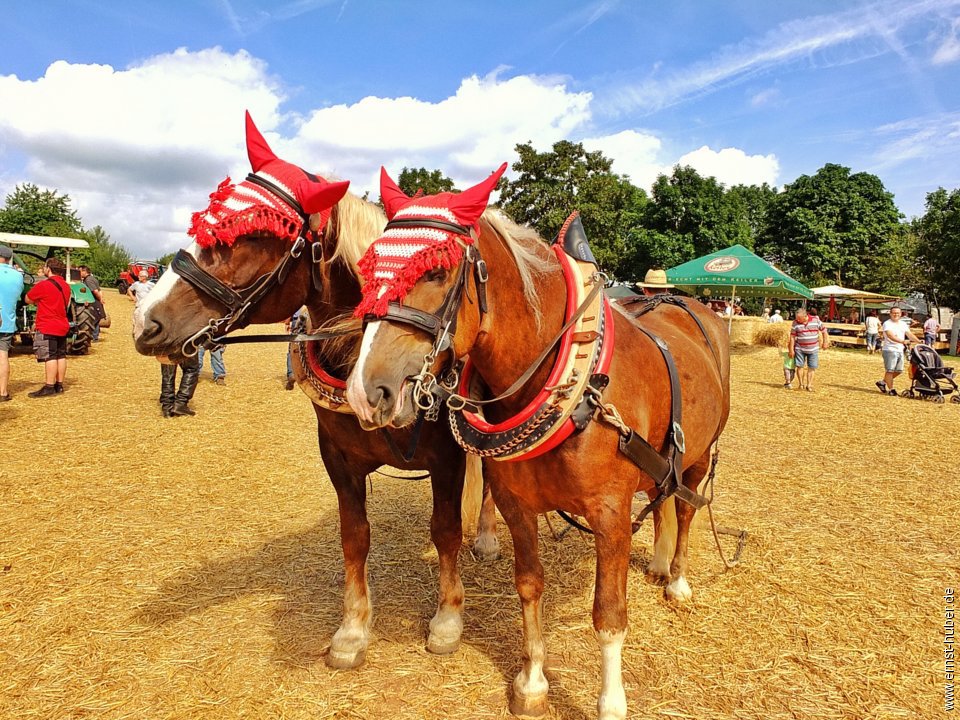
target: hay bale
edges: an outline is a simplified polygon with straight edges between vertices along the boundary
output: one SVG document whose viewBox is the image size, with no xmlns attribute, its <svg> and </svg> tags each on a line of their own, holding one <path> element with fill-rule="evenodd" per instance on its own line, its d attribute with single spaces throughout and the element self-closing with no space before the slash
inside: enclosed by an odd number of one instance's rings
<svg viewBox="0 0 960 720">
<path fill-rule="evenodd" d="M 730 334 L 730 341 L 732 346 L 741 346 L 753 344 L 753 337 L 756 329 L 763 326 L 765 322 L 762 318 L 748 317 L 735 317 L 731 323 Z"/>
<path fill-rule="evenodd" d="M 790 323 L 784 322 L 779 323 L 765 323 L 759 327 L 755 328 L 752 340 L 752 344 L 756 345 L 776 347 L 784 347 L 787 343 L 790 330 Z"/>
</svg>

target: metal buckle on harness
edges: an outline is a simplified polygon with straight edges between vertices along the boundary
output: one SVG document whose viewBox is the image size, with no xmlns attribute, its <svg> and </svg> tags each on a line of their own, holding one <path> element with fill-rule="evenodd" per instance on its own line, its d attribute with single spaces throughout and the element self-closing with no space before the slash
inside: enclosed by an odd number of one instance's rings
<svg viewBox="0 0 960 720">
<path fill-rule="evenodd" d="M 306 244 L 306 241 L 303 235 L 299 235 L 290 250 L 290 256 L 295 259 L 300 257 L 302 251 Z"/>
<path fill-rule="evenodd" d="M 488 269 L 486 263 L 482 258 L 478 258 L 475 263 L 477 280 L 481 283 L 486 283 L 489 278 Z"/>
<path fill-rule="evenodd" d="M 674 443 L 679 451 L 684 454 L 685 450 L 685 435 L 680 425 L 676 421 L 672 425 L 673 439 Z"/>
</svg>

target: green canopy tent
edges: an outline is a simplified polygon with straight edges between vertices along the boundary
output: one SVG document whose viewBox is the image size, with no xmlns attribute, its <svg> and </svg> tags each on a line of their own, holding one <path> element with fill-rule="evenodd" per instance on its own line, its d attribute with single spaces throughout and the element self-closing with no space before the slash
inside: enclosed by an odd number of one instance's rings
<svg viewBox="0 0 960 720">
<path fill-rule="evenodd" d="M 738 244 L 666 270 L 668 281 L 682 291 L 694 296 L 704 295 L 735 298 L 738 294 L 742 296 L 813 299 L 813 293 L 805 286 L 779 270 L 743 246 Z"/>
</svg>

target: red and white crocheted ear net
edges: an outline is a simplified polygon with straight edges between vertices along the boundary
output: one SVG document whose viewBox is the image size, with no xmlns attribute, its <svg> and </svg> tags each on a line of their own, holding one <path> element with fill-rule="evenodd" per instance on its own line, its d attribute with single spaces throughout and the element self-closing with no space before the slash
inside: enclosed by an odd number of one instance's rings
<svg viewBox="0 0 960 720">
<path fill-rule="evenodd" d="M 235 186 L 228 176 L 210 196 L 210 203 L 205 210 L 193 213 L 188 234 L 202 247 L 208 247 L 218 242 L 230 246 L 241 236 L 257 232 L 268 233 L 293 242 L 301 232 L 305 220 L 298 211 L 268 189 L 245 180 Z M 349 186 L 348 182 L 330 183 L 321 178 L 310 178 L 304 170 L 275 156 L 247 113 L 246 118 L 246 131 L 248 156 L 255 174 L 275 185 L 297 200 L 306 214 L 321 213 L 320 229 L 325 227 L 333 206 L 342 198 Z"/>
<path fill-rule="evenodd" d="M 362 299 L 355 312 L 356 317 L 372 314 L 379 317 L 385 314 L 391 301 L 401 301 L 425 273 L 434 269 L 456 267 L 462 259 L 464 246 L 475 242 L 472 236 L 438 228 L 425 227 L 390 227 L 371 245 L 359 263 L 359 270 L 363 280 Z M 381 173 L 381 196 L 388 218 L 438 220 L 479 230 L 479 219 L 487 205 L 491 193 L 506 167 L 506 162 L 485 181 L 459 194 L 445 192 L 436 195 L 410 198 L 391 180 L 384 169 Z"/>
</svg>

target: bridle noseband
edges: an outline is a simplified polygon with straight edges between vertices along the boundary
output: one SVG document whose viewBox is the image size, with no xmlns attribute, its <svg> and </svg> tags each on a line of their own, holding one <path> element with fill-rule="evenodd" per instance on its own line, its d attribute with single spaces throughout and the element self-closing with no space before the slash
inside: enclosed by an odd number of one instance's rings
<svg viewBox="0 0 960 720">
<path fill-rule="evenodd" d="M 171 268 L 190 285 L 225 306 L 230 313 L 220 318 L 212 319 L 206 326 L 183 343 L 181 351 L 187 357 L 196 355 L 201 347 L 213 346 L 215 340 L 244 325 L 252 312 L 271 291 L 286 280 L 293 264 L 298 260 L 309 242 L 306 237 L 309 227 L 309 218 L 296 199 L 279 186 L 263 177 L 251 173 L 246 176 L 246 181 L 267 189 L 287 204 L 300 216 L 302 223 L 297 237 L 290 249 L 270 272 L 262 275 L 247 287 L 239 290 L 233 288 L 202 268 L 192 254 L 182 249 L 177 252 L 171 263 Z M 306 173 L 308 177 L 316 181 L 316 176 Z M 317 261 L 313 252 L 310 259 Z"/>
</svg>

